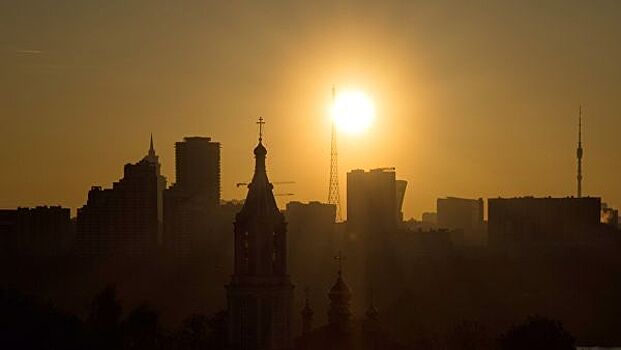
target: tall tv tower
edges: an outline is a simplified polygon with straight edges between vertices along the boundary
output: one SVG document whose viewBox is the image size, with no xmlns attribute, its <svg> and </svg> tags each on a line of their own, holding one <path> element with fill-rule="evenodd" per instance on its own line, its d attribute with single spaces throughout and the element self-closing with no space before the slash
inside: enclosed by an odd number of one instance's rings
<svg viewBox="0 0 621 350">
<path fill-rule="evenodd" d="M 582 164 L 583 150 L 581 140 L 581 128 L 582 108 L 580 104 L 579 109 L 579 129 L 578 138 L 577 157 L 577 197 L 580 198 L 582 197 Z"/>
<path fill-rule="evenodd" d="M 331 151 L 330 174 L 329 188 L 328 203 L 336 205 L 336 221 L 341 223 L 342 219 L 340 200 L 340 195 L 338 177 L 338 168 L 337 149 L 336 130 L 335 125 L 334 116 L 332 116 L 331 135 Z M 335 87 L 333 86 L 332 91 L 333 105 L 335 101 Z"/>
</svg>

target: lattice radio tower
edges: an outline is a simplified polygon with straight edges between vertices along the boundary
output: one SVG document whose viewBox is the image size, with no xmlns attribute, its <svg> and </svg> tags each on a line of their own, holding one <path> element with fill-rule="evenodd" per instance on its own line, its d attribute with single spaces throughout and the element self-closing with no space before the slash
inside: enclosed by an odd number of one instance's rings
<svg viewBox="0 0 621 350">
<path fill-rule="evenodd" d="M 337 145 L 336 132 L 334 116 L 332 116 L 331 133 L 331 151 L 330 174 L 329 190 L 328 203 L 336 205 L 336 221 L 341 223 L 342 219 L 340 200 L 339 182 L 338 179 L 338 168 Z M 333 103 L 333 107 L 335 100 L 335 88 L 333 85 L 332 91 Z"/>
</svg>

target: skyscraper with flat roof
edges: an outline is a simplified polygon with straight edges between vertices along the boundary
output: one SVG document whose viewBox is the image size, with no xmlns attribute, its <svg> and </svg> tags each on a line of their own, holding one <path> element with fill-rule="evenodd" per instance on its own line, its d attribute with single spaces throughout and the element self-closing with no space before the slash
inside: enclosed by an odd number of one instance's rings
<svg viewBox="0 0 621 350">
<path fill-rule="evenodd" d="M 359 169 L 353 170 L 347 173 L 347 231 L 353 234 L 361 234 L 368 231 L 374 231 L 374 233 L 389 232 L 396 230 L 402 218 L 402 207 L 407 182 L 403 180 L 396 180 L 396 174 L 394 168 L 379 168 L 366 171 Z"/>
<path fill-rule="evenodd" d="M 185 137 L 184 140 L 175 144 L 176 166 L 176 183 L 164 192 L 164 234 L 163 241 L 168 250 L 179 256 L 189 256 L 197 247 L 198 242 L 205 241 L 205 236 L 209 231 L 209 225 L 220 204 L 220 143 L 211 141 L 210 137 Z"/>
<path fill-rule="evenodd" d="M 216 206 L 220 204 L 221 189 L 220 178 L 220 143 L 211 141 L 210 137 L 185 137 L 184 140 L 175 144 L 176 168 L 176 181 L 175 186 L 193 197 L 200 197 L 209 205 Z"/>
</svg>

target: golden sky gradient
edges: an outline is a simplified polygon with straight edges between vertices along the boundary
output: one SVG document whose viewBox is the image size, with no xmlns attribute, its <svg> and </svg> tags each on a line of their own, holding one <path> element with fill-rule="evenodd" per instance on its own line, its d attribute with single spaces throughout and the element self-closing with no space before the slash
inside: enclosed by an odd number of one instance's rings
<svg viewBox="0 0 621 350">
<path fill-rule="evenodd" d="M 90 185 L 109 186 L 121 176 L 124 163 L 138 161 L 147 152 L 149 133 L 153 132 L 165 175 L 174 182 L 174 143 L 189 135 L 206 135 L 222 143 L 222 192 L 225 199 L 245 197 L 245 190 L 234 183 L 249 180 L 253 169 L 252 149 L 257 141 L 256 118 L 260 115 L 266 119 L 265 142 L 268 149 L 268 171 L 272 181 L 296 180 L 281 191 L 296 193 L 290 200 L 327 200 L 331 130 L 327 114 L 332 86 L 361 89 L 374 98 L 376 115 L 372 130 L 358 136 L 343 136 L 339 139 L 341 198 L 345 198 L 345 172 L 354 168 L 396 166 L 398 177 L 410 181 L 405 203 L 406 218 L 435 209 L 435 199 L 442 196 L 487 197 L 524 195 L 565 196 L 576 194 L 577 105 L 584 105 L 584 193 L 601 197 L 613 206 L 621 206 L 621 44 L 621 1 L 381 1 L 236 1 L 212 3 L 205 1 L 122 0 L 60 1 L 2 1 L 0 7 L 0 207 L 58 204 L 75 208 L 83 205 Z"/>
</svg>

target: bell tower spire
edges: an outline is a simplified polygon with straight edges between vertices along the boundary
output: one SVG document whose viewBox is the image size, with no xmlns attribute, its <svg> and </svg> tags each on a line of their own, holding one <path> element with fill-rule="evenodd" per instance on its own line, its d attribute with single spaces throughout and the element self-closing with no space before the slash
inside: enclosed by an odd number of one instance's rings
<svg viewBox="0 0 621 350">
<path fill-rule="evenodd" d="M 291 314 L 293 299 L 293 288 L 287 270 L 286 222 L 284 216 L 277 207 L 272 185 L 269 181 L 266 170 L 266 161 L 267 149 L 262 145 L 263 118 L 259 118 L 259 144 L 254 148 L 255 170 L 252 181 L 248 186 L 248 193 L 242 209 L 236 216 L 234 226 L 234 271 L 227 289 L 229 320 L 229 345 L 231 350 L 283 350 L 292 348 L 291 337 Z"/>
</svg>

